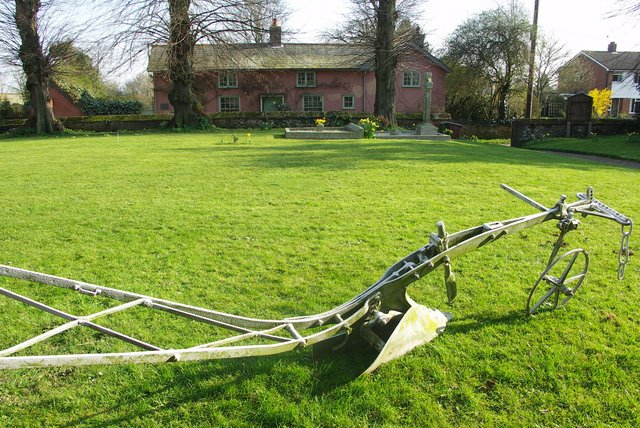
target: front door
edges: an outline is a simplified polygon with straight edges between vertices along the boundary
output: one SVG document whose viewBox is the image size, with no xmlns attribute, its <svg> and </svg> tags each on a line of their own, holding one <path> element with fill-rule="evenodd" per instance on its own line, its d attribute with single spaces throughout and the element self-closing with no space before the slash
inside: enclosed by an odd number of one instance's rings
<svg viewBox="0 0 640 428">
<path fill-rule="evenodd" d="M 279 111 L 283 110 L 284 104 L 284 97 L 281 95 L 270 95 L 266 96 L 261 96 L 261 112 L 268 112 Z"/>
</svg>

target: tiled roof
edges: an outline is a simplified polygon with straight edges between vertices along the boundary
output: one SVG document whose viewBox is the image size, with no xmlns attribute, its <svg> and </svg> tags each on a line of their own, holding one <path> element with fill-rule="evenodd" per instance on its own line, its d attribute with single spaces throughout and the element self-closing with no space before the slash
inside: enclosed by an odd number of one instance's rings
<svg viewBox="0 0 640 428">
<path fill-rule="evenodd" d="M 609 70 L 633 70 L 640 69 L 640 52 L 619 52 L 597 51 L 582 51 L 583 54 L 591 58 Z"/>
<path fill-rule="evenodd" d="M 196 45 L 194 53 L 194 71 L 233 69 L 244 70 L 325 69 L 373 70 L 373 57 L 373 53 L 369 48 L 362 46 L 339 44 L 297 44 L 293 43 L 276 46 L 272 46 L 268 44 L 237 44 L 225 46 L 219 45 Z M 165 71 L 167 50 L 166 45 L 154 45 L 151 50 L 147 70 L 151 72 Z M 422 50 L 423 55 L 432 62 L 448 71 L 448 67 L 427 52 Z"/>
</svg>

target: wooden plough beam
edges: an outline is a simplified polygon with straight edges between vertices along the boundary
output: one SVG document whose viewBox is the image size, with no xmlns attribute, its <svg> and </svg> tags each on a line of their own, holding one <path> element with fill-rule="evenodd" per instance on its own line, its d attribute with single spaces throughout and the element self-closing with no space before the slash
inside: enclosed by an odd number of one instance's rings
<svg viewBox="0 0 640 428">
<path fill-rule="evenodd" d="M 619 257 L 618 278 L 622 279 L 629 256 L 629 239 L 634 224 L 631 220 L 594 198 L 592 188 L 578 195 L 578 200 L 568 204 L 564 195 L 550 209 L 505 185 L 504 189 L 540 211 L 527 216 L 484 224 L 452 234 L 447 234 L 443 221 L 437 224 L 438 232 L 431 235 L 428 243 L 391 266 L 373 285 L 344 304 L 320 314 L 274 320 L 243 317 L 111 288 L 12 267 L 0 265 L 0 276 L 23 280 L 67 289 L 98 298 L 110 298 L 124 303 L 87 316 L 72 315 L 0 287 L 0 294 L 63 319 L 63 324 L 28 340 L 0 351 L 0 369 L 108 364 L 158 363 L 272 355 L 311 345 L 316 353 L 332 352 L 344 346 L 370 346 L 379 353 L 366 372 L 371 372 L 381 364 L 401 356 L 417 346 L 429 341 L 443 331 L 451 315 L 419 305 L 407 295 L 407 286 L 442 266 L 449 302 L 456 298 L 457 288 L 451 264 L 453 259 L 511 234 L 556 219 L 560 234 L 545 269 L 534 285 L 527 301 L 527 313 L 532 314 L 564 305 L 573 296 L 584 280 L 588 269 L 589 256 L 583 249 L 576 249 L 558 257 L 565 235 L 579 226 L 576 214 L 597 216 L 615 221 L 623 227 Z M 97 319 L 140 306 L 150 308 L 229 331 L 225 338 L 182 349 L 165 349 L 100 325 Z M 108 353 L 20 356 L 15 354 L 61 333 L 80 326 L 84 326 L 141 348 L 141 351 Z M 574 274 L 574 267 L 579 259 L 584 259 L 584 267 Z M 258 338 L 267 343 L 254 344 L 246 342 Z M 557 268 L 562 273 L 555 275 Z"/>
</svg>

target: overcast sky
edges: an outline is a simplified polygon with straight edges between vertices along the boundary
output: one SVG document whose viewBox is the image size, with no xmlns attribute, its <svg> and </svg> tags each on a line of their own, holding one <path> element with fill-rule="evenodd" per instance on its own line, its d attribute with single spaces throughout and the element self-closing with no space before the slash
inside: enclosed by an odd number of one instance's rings
<svg viewBox="0 0 640 428">
<path fill-rule="evenodd" d="M 581 50 L 606 50 L 609 41 L 616 41 L 619 50 L 640 51 L 640 27 L 637 23 L 640 17 L 621 16 L 613 18 L 605 18 L 617 8 L 617 0 L 540 0 L 539 25 L 544 33 L 552 35 L 567 47 L 570 54 L 575 54 Z M 426 0 L 421 15 L 415 19 L 427 34 L 428 42 L 436 49 L 441 48 L 447 36 L 468 18 L 484 10 L 491 9 L 506 2 L 479 0 Z M 335 20 L 348 11 L 349 0 L 288 0 L 291 8 L 294 12 L 282 25 L 303 30 L 296 38 L 300 41 L 307 42 L 319 40 L 319 35 L 323 29 L 335 27 Z M 523 0 L 521 3 L 533 11 L 534 0 Z"/>
</svg>

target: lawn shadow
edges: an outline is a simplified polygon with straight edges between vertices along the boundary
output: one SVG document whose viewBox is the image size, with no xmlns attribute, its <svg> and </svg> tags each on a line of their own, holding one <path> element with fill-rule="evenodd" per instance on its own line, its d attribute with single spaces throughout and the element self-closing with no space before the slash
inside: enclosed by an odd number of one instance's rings
<svg viewBox="0 0 640 428">
<path fill-rule="evenodd" d="M 399 160 L 412 162 L 437 163 L 471 163 L 480 162 L 486 164 L 526 165 L 553 168 L 561 167 L 583 170 L 598 170 L 608 167 L 594 161 L 569 158 L 549 153 L 486 144 L 455 141 L 446 142 L 430 141 L 417 142 L 413 141 L 345 140 L 318 142 L 292 142 L 283 140 L 287 142 L 281 145 L 213 145 L 205 147 L 175 147 L 167 150 L 199 153 L 228 151 L 232 152 L 249 166 L 257 166 L 263 168 L 308 168 L 333 170 L 358 168 L 362 163 Z"/>
<path fill-rule="evenodd" d="M 331 340 L 318 344 L 318 352 L 314 356 L 314 379 L 317 379 L 314 385 L 312 395 L 323 395 L 334 390 L 343 385 L 350 383 L 364 373 L 369 366 L 374 362 L 379 353 L 371 347 L 359 336 L 351 335 L 349 340 L 343 347 L 335 348 L 336 341 Z"/>
<path fill-rule="evenodd" d="M 157 373 L 152 377 L 141 378 L 130 376 L 133 381 L 125 386 L 115 387 L 108 392 L 121 398 L 116 405 L 96 411 L 87 410 L 86 415 L 71 420 L 61 426 L 70 427 L 81 425 L 89 425 L 97 427 L 125 426 L 133 420 L 151 417 L 160 410 L 165 411 L 179 408 L 186 403 L 193 403 L 205 400 L 217 400 L 227 390 L 262 376 L 269 375 L 273 370 L 275 365 L 285 360 L 294 358 L 290 353 L 283 357 L 264 357 L 253 359 L 231 360 L 219 360 L 198 362 L 180 363 L 170 370 L 171 377 L 167 378 Z M 162 401 L 163 397 L 169 397 L 166 405 L 143 410 L 135 409 L 137 402 Z M 151 389 L 149 383 L 162 386 Z M 300 357 L 300 352 L 292 354 Z M 124 365 L 123 370 L 129 373 Z M 47 405 L 45 401 L 39 405 Z"/>
<path fill-rule="evenodd" d="M 131 376 L 132 382 L 126 385 L 119 385 L 109 388 L 108 394 L 120 397 L 118 404 L 98 410 L 94 407 L 86 410 L 86 414 L 68 421 L 62 426 L 69 427 L 81 425 L 89 425 L 99 427 L 124 426 L 134 420 L 157 419 L 154 415 L 180 408 L 186 404 L 206 401 L 226 400 L 228 394 L 237 394 L 238 390 L 245 391 L 257 382 L 274 385 L 282 395 L 300 393 L 288 391 L 288 384 L 279 376 L 298 371 L 297 366 L 307 370 L 309 378 L 307 393 L 310 397 L 323 395 L 351 382 L 361 375 L 375 357 L 365 352 L 357 353 L 338 353 L 331 357 L 318 361 L 312 361 L 310 349 L 281 355 L 233 360 L 221 360 L 185 363 L 174 367 L 170 370 L 160 370 L 150 377 L 141 380 L 139 376 Z M 142 410 L 137 409 L 136 403 L 160 402 L 166 401 L 165 405 Z M 42 400 L 38 406 L 50 407 L 50 400 Z M 292 395 L 286 398 L 292 401 L 297 400 L 297 396 Z M 161 372 L 169 373 L 170 377 L 162 376 Z M 162 385 L 153 389 L 150 385 Z M 130 372 L 123 368 L 126 373 Z"/>
<path fill-rule="evenodd" d="M 484 328 L 505 325 L 512 327 L 526 324 L 532 320 L 531 316 L 527 314 L 522 310 L 514 310 L 510 312 L 499 314 L 489 311 L 478 313 L 468 317 L 460 318 L 454 318 L 454 320 L 447 324 L 446 331 L 447 335 L 463 334 L 484 329 Z"/>
</svg>

